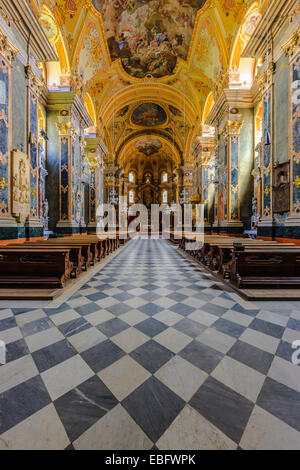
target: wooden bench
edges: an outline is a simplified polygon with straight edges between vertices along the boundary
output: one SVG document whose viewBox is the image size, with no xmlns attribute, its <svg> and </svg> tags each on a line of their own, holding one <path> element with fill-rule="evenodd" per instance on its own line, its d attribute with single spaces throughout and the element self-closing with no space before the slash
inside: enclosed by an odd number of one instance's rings
<svg viewBox="0 0 300 470">
<path fill-rule="evenodd" d="M 3 287 L 27 286 L 28 287 L 36 286 L 49 287 L 64 287 L 66 281 L 70 279 L 71 273 L 73 269 L 73 264 L 70 260 L 70 250 L 63 248 L 57 248 L 48 252 L 43 249 L 19 245 L 19 247 L 8 247 L 0 248 L 0 285 Z"/>
<path fill-rule="evenodd" d="M 300 285 L 300 247 L 281 249 L 274 248 L 273 250 L 255 249 L 248 249 L 243 252 L 232 252 L 232 261 L 230 277 L 232 282 L 240 288 L 251 287 L 264 287 L 268 286 L 277 287 L 294 287 Z"/>
</svg>

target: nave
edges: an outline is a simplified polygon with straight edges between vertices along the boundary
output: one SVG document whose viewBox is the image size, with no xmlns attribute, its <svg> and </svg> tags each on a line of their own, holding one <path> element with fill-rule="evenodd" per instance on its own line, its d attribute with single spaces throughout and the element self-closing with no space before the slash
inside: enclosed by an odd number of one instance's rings
<svg viewBox="0 0 300 470">
<path fill-rule="evenodd" d="M 6 308 L 3 301 L 0 306 L 0 335 L 7 345 L 7 364 L 0 367 L 0 449 L 111 449 L 115 450 L 238 449 L 300 449 L 300 371 L 291 361 L 293 341 L 299 339 L 300 319 L 300 302 L 246 302 L 221 283 L 217 282 L 204 268 L 189 259 L 175 246 L 162 239 L 152 240 L 135 239 L 109 258 L 77 292 L 54 307 L 40 302 L 22 304 L 15 308 Z"/>
</svg>

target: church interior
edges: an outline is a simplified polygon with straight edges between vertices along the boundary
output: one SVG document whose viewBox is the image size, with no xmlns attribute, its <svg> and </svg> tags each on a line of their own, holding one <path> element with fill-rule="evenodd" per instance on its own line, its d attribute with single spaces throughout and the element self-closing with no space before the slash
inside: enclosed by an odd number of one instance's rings
<svg viewBox="0 0 300 470">
<path fill-rule="evenodd" d="M 300 9 L 298 0 L 0 0 L 0 450 L 196 451 L 201 450 L 300 450 Z M 169 228 L 151 233 L 151 207 L 162 206 L 170 218 Z M 203 207 L 203 243 L 187 250 L 195 232 L 196 208 Z M 182 208 L 192 206 L 190 227 L 178 232 L 174 207 Z M 127 225 L 137 220 L 141 204 L 150 212 L 134 238 L 127 232 Z M 98 226 L 105 215 L 98 208 L 110 205 L 117 213 L 101 233 Z"/>
</svg>

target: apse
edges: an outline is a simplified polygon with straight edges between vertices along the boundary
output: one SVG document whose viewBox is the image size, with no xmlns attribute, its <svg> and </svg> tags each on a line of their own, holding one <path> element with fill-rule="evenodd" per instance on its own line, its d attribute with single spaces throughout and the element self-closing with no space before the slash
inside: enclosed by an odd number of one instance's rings
<svg viewBox="0 0 300 470">
<path fill-rule="evenodd" d="M 123 66 L 128 74 L 138 78 L 143 78 L 148 75 L 158 78 L 173 74 L 179 57 L 186 61 L 198 10 L 206 4 L 207 0 L 145 0 L 129 1 L 93 0 L 93 5 L 102 15 L 112 61 L 121 59 Z"/>
</svg>

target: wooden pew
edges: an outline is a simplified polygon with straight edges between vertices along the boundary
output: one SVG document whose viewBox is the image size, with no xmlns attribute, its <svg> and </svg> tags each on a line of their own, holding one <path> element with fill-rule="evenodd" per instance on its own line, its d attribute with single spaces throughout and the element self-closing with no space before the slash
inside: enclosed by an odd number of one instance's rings
<svg viewBox="0 0 300 470">
<path fill-rule="evenodd" d="M 240 288 L 251 287 L 263 287 L 267 286 L 278 287 L 294 287 L 300 285 L 300 247 L 281 249 L 274 248 L 273 250 L 258 249 L 252 248 L 242 252 L 233 252 L 230 278 L 232 282 Z"/>
<path fill-rule="evenodd" d="M 43 249 L 20 245 L 17 247 L 0 247 L 0 285 L 6 287 L 25 286 L 30 287 L 34 286 L 53 287 L 64 287 L 66 281 L 70 279 L 71 273 L 73 269 L 73 264 L 70 260 L 70 250 L 63 248 L 57 248 L 48 252 Z"/>
</svg>

